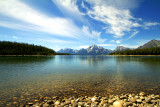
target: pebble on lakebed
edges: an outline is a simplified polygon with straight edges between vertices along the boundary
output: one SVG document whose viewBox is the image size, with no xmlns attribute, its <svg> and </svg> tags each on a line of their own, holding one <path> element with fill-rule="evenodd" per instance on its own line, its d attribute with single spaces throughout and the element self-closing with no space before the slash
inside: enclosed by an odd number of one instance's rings
<svg viewBox="0 0 160 107">
<path fill-rule="evenodd" d="M 146 93 L 142 92 L 138 93 L 140 94 L 130 94 L 114 95 L 110 95 L 106 97 L 97 96 L 87 97 L 89 96 L 79 97 L 68 97 L 70 98 L 62 97 L 51 97 L 53 98 L 48 97 L 44 97 L 43 100 L 37 99 L 31 102 L 25 103 L 24 104 L 21 102 L 13 102 L 12 104 L 13 106 L 24 107 L 160 107 L 160 96 L 158 95 L 150 94 L 152 95 L 147 95 Z"/>
</svg>

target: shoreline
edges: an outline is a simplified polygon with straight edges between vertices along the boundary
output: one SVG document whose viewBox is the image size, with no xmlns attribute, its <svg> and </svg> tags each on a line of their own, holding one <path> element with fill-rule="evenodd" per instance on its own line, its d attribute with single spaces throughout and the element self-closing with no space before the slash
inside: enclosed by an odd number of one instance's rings
<svg viewBox="0 0 160 107">
<path fill-rule="evenodd" d="M 93 96 L 87 96 L 73 97 L 75 96 L 69 97 L 65 97 L 61 96 L 61 97 L 56 96 L 50 97 L 45 96 L 45 97 L 42 96 L 37 99 L 30 101 L 25 101 L 21 100 L 24 102 L 17 102 L 15 101 L 11 103 L 8 103 L 7 106 L 12 106 L 29 107 L 65 107 L 130 107 L 128 106 L 137 107 L 159 107 L 160 105 L 160 95 L 148 94 L 149 95 L 145 94 L 147 93 L 141 92 L 138 94 L 130 94 L 132 93 L 117 95 L 100 96 L 95 95 Z"/>
<path fill-rule="evenodd" d="M 1 56 L 56 56 L 54 55 L 0 55 Z"/>
<path fill-rule="evenodd" d="M 57 56 L 55 55 L 0 55 L 1 56 Z"/>
<path fill-rule="evenodd" d="M 0 55 L 1 56 L 57 56 L 55 55 Z M 160 55 L 106 55 L 109 56 L 160 56 Z M 107 56 L 105 55 L 97 55 L 98 56 Z M 59 55 L 58 53 L 57 55 Z M 64 55 L 65 55 L 65 54 L 64 53 Z M 84 54 L 84 56 L 85 56 L 85 55 Z M 92 55 L 91 54 L 91 56 L 92 56 Z M 96 55 L 95 55 L 95 56 L 96 56 Z"/>
<path fill-rule="evenodd" d="M 107 55 L 110 56 L 160 56 L 160 55 Z"/>
</svg>

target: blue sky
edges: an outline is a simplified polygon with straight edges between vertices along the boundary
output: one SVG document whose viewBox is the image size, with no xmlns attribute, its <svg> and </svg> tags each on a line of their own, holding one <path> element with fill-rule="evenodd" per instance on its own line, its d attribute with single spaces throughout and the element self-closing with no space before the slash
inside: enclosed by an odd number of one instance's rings
<svg viewBox="0 0 160 107">
<path fill-rule="evenodd" d="M 96 44 L 105 48 L 110 49 L 115 49 L 116 47 L 121 45 L 126 47 L 135 48 L 153 39 L 160 39 L 160 1 L 158 0 L 0 0 L 0 41 L 10 41 L 23 42 L 32 44 L 45 46 L 52 49 L 56 50 L 56 51 L 62 48 L 71 48 L 75 49 L 86 48 L 91 45 Z"/>
</svg>

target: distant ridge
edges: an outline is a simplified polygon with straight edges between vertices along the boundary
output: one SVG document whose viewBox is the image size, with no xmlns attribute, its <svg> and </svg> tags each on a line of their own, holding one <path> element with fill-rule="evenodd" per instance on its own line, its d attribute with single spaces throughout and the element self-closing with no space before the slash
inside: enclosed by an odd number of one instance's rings
<svg viewBox="0 0 160 107">
<path fill-rule="evenodd" d="M 69 48 L 64 48 L 66 49 L 61 49 L 58 51 L 56 52 L 59 53 L 67 53 L 72 54 L 76 54 L 78 50 L 76 50 Z"/>
<path fill-rule="evenodd" d="M 117 46 L 115 50 L 114 51 L 114 52 L 123 51 L 129 50 L 131 49 L 123 46 Z"/>
<path fill-rule="evenodd" d="M 158 40 L 152 40 L 148 42 L 142 46 L 141 46 L 136 49 L 131 50 L 119 51 L 115 51 L 109 54 L 112 55 L 160 55 L 160 41 Z"/>
<path fill-rule="evenodd" d="M 160 47 L 160 40 L 156 40 L 154 39 L 148 42 L 142 46 L 138 47 L 138 49 L 141 49 L 155 47 Z"/>
<path fill-rule="evenodd" d="M 102 47 L 95 45 L 91 45 L 93 46 L 89 46 L 87 49 L 83 49 L 83 48 L 79 50 L 70 49 L 70 48 L 61 49 L 58 51 L 56 52 L 59 53 L 67 53 L 71 54 L 86 55 L 104 55 L 108 54 L 112 52 L 112 50 L 106 49 Z"/>
<path fill-rule="evenodd" d="M 121 46 L 117 46 L 115 50 L 106 49 L 102 47 L 95 45 L 90 46 L 86 49 L 82 49 L 78 50 L 71 49 L 69 48 L 61 49 L 58 51 L 56 52 L 61 53 L 67 53 L 71 54 L 86 55 L 105 55 L 113 53 L 117 54 L 116 53 L 116 52 L 120 54 L 119 52 L 125 52 L 124 55 L 125 53 L 126 55 L 126 51 L 128 55 L 130 51 L 134 52 L 132 51 L 136 50 L 136 51 L 137 52 L 142 50 L 137 50 L 137 49 L 147 49 L 149 50 L 143 50 L 143 53 L 145 53 L 145 51 L 151 52 L 152 51 L 155 49 L 160 49 L 157 47 L 160 47 L 160 40 L 156 40 L 154 39 L 148 42 L 142 46 L 139 47 L 135 49 L 133 49 L 127 47 Z M 151 49 L 152 47 L 154 49 Z M 136 54 L 137 54 L 137 53 L 133 53 Z M 155 53 L 158 54 L 160 53 Z M 150 49 L 148 49 L 149 47 Z"/>
</svg>

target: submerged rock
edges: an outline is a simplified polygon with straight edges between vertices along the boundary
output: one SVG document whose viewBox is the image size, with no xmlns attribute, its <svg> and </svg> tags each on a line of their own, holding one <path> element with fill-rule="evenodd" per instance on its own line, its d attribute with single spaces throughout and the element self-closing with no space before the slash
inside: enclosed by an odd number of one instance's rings
<svg viewBox="0 0 160 107">
<path fill-rule="evenodd" d="M 137 101 L 136 99 L 137 103 L 142 103 L 142 99 L 137 99 Z"/>
<path fill-rule="evenodd" d="M 123 106 L 124 105 L 126 107 L 133 105 L 132 104 L 132 102 L 124 102 Z"/>
<path fill-rule="evenodd" d="M 94 102 L 96 101 L 96 98 L 92 98 L 91 101 Z"/>
<path fill-rule="evenodd" d="M 145 92 L 140 92 L 139 95 L 141 96 L 145 96 L 146 95 Z"/>
<path fill-rule="evenodd" d="M 43 107 L 49 107 L 49 104 L 45 103 L 44 105 L 43 103 Z"/>
<path fill-rule="evenodd" d="M 52 100 L 48 100 L 47 103 L 50 105 L 54 103 Z"/>
<path fill-rule="evenodd" d="M 108 102 L 110 104 L 112 104 L 114 101 L 111 99 L 109 99 Z"/>
<path fill-rule="evenodd" d="M 147 98 L 145 99 L 146 103 L 150 103 L 152 99 L 150 96 L 149 98 Z"/>
<path fill-rule="evenodd" d="M 60 101 L 58 100 L 54 103 L 56 106 L 60 104 Z"/>
<path fill-rule="evenodd" d="M 23 103 L 25 107 L 31 107 L 29 106 L 40 107 L 160 107 L 160 100 L 159 95 L 153 95 L 155 94 L 149 95 L 145 95 L 144 93 L 142 94 L 137 94 L 133 95 L 133 94 L 112 95 L 103 97 L 99 96 L 87 97 L 88 96 L 80 97 L 74 97 L 74 96 L 67 98 L 62 96 L 57 99 L 58 98 L 54 98 L 54 101 L 53 99 L 49 97 L 44 100 L 40 100 L 41 98 L 40 96 L 39 100 L 37 97 L 33 98 L 32 97 L 29 99 L 32 99 L 33 102 L 30 102 L 31 100 L 28 101 L 31 103 L 21 101 L 16 101 L 16 100 L 8 104 L 7 106 L 18 106 L 23 107 Z"/>
<path fill-rule="evenodd" d="M 123 107 L 122 102 L 123 101 L 116 101 L 113 103 L 113 107 Z"/>
<path fill-rule="evenodd" d="M 78 105 L 78 103 L 77 102 L 73 102 L 72 107 L 77 107 Z"/>
<path fill-rule="evenodd" d="M 136 102 L 136 98 L 130 98 L 129 101 L 132 101 L 130 102 L 134 103 Z"/>
</svg>

